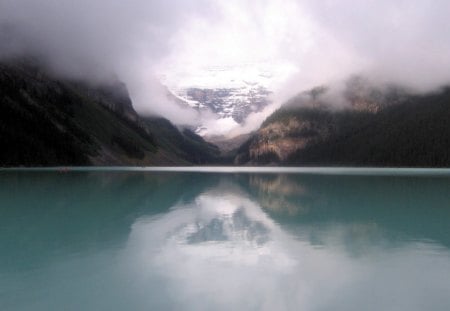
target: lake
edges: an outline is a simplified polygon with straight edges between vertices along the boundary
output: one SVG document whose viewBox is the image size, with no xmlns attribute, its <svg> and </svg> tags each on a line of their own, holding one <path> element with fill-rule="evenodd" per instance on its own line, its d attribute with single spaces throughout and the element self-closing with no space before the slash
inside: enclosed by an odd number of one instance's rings
<svg viewBox="0 0 450 311">
<path fill-rule="evenodd" d="M 450 310 L 450 170 L 310 168 L 181 168 L 176 169 L 154 168 L 75 169 L 0 170 L 0 310 L 364 310 Z"/>
</svg>

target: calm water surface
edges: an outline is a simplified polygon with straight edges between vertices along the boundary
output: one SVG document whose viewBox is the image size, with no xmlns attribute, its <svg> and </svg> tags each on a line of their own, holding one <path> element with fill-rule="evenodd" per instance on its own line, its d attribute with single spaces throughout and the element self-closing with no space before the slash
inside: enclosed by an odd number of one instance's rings
<svg viewBox="0 0 450 311">
<path fill-rule="evenodd" d="M 82 170 L 66 172 L 38 170 L 0 171 L 0 310 L 446 310 L 450 310 L 450 172 L 446 170 L 375 170 L 315 169 L 254 172 L 250 169 L 240 172 L 230 169 L 176 172 L 120 169 L 116 170 Z"/>
</svg>

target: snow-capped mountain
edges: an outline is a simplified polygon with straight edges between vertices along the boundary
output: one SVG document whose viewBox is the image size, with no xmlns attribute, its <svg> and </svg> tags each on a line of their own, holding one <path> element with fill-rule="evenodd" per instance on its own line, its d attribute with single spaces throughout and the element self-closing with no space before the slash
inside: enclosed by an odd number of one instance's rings
<svg viewBox="0 0 450 311">
<path fill-rule="evenodd" d="M 218 116 L 220 118 L 227 118 L 231 117 L 238 123 L 242 123 L 250 113 L 261 111 L 269 103 L 268 96 L 271 92 L 264 87 L 256 83 L 246 83 L 242 86 L 233 88 L 199 88 L 195 87 L 179 90 L 177 95 L 186 101 L 187 104 L 196 109 L 208 109 Z"/>
<path fill-rule="evenodd" d="M 173 95 L 186 105 L 200 111 L 209 111 L 216 115 L 219 122 L 237 125 L 243 123 L 248 116 L 252 113 L 262 111 L 270 102 L 271 87 L 273 80 L 273 75 L 269 69 L 262 66 L 255 66 L 255 64 L 242 64 L 233 66 L 212 66 L 203 68 L 192 73 L 172 73 L 162 77 L 162 82 L 169 90 Z M 197 133 L 202 135 L 207 134 L 207 125 L 202 125 L 197 129 Z"/>
</svg>

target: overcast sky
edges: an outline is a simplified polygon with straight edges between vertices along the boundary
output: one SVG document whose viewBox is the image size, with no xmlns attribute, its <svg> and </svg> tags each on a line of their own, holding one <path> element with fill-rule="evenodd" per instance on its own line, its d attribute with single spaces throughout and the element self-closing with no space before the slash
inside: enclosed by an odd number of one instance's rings
<svg viewBox="0 0 450 311">
<path fill-rule="evenodd" d="M 154 112 L 162 114 L 179 123 L 194 122 L 195 115 L 180 114 L 165 98 L 157 78 L 164 74 L 175 75 L 188 72 L 192 75 L 205 66 L 228 66 L 248 64 L 270 68 L 276 75 L 275 100 L 280 102 L 304 89 L 340 80 L 353 73 L 364 73 L 376 80 L 399 83 L 423 91 L 430 90 L 450 81 L 450 2 L 443 0 L 389 0 L 342 0 L 336 1 L 292 0 L 72 0 L 0 0 L 0 58 L 28 51 L 45 58 L 54 69 L 61 74 L 98 80 L 116 73 L 128 85 L 136 109 L 142 112 Z"/>
</svg>

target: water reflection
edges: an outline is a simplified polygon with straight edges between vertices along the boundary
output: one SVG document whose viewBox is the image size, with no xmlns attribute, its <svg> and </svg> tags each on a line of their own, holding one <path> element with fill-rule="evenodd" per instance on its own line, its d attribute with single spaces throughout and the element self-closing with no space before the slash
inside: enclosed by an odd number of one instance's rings
<svg viewBox="0 0 450 311">
<path fill-rule="evenodd" d="M 277 287 L 286 282 L 298 282 L 292 273 L 298 270 L 307 270 L 306 259 L 301 266 L 289 244 L 295 242 L 263 212 L 259 206 L 242 192 L 230 190 L 223 196 L 222 185 L 204 192 L 190 203 L 177 205 L 170 212 L 160 216 L 140 219 L 133 225 L 127 253 L 136 255 L 134 265 L 145 287 L 159 279 L 165 281 L 165 286 L 155 295 L 151 294 L 152 303 L 162 304 L 169 309 L 181 307 L 188 310 L 235 309 L 282 309 L 288 302 L 289 295 L 284 293 Z"/>
<path fill-rule="evenodd" d="M 409 200 L 401 193 L 393 197 L 384 197 L 395 201 L 388 203 L 381 199 L 372 201 L 372 208 L 381 210 L 352 213 L 359 208 L 365 208 L 364 201 L 355 204 L 354 198 L 339 198 L 343 189 L 361 183 L 361 178 L 340 179 L 338 184 L 325 179 L 329 185 L 317 184 L 314 178 L 299 179 L 287 176 L 225 176 L 217 185 L 202 192 L 191 202 L 176 205 L 165 215 L 139 218 L 133 225 L 128 243 L 127 252 L 143 288 L 158 281 L 161 286 L 149 295 L 149 302 L 161 308 L 199 310 L 330 310 L 422 310 L 426 309 L 445 310 L 450 306 L 450 299 L 446 293 L 450 288 L 450 256 L 447 248 L 437 241 L 418 238 L 428 230 L 404 231 L 384 216 L 398 211 L 384 209 L 402 208 L 402 200 Z M 386 194 L 393 184 L 382 179 L 365 181 L 371 192 L 376 188 Z M 413 187 L 407 180 L 401 180 L 397 190 Z M 437 190 L 447 185 L 447 181 L 432 181 Z M 428 214 L 433 220 L 433 212 L 423 210 L 417 216 Z M 424 207 L 410 207 L 414 213 Z M 351 212 L 341 214 L 347 207 Z M 362 197 L 356 190 L 353 196 Z M 446 199 L 434 203 L 447 203 Z M 341 212 L 330 212 L 335 208 Z M 284 222 L 286 216 L 291 222 Z"/>
<path fill-rule="evenodd" d="M 332 230 L 332 227 L 347 228 L 347 236 L 352 235 L 357 239 L 366 236 L 372 240 L 383 234 L 391 243 L 409 240 L 427 241 L 431 240 L 450 248 L 450 228 L 449 224 L 450 214 L 450 182 L 448 178 L 357 176 L 254 175 L 248 177 L 248 190 L 260 204 L 263 209 L 277 222 L 282 223 L 284 227 L 299 233 L 305 228 L 310 232 L 320 232 Z M 367 244 L 372 246 L 370 239 Z"/>
<path fill-rule="evenodd" d="M 348 176 L 264 174 L 132 173 L 79 172 L 61 175 L 56 173 L 0 173 L 0 310 L 318 310 L 448 310 L 450 305 L 450 196 L 450 179 L 442 177 Z"/>
</svg>

